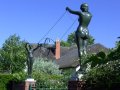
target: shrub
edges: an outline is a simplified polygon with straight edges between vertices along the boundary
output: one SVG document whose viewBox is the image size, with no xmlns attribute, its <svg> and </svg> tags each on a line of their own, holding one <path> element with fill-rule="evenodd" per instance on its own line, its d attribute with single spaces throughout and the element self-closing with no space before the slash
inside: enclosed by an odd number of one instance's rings
<svg viewBox="0 0 120 90">
<path fill-rule="evenodd" d="M 58 88 L 59 86 L 59 88 L 63 86 L 64 82 L 62 80 L 63 77 L 60 70 L 59 71 L 59 66 L 57 65 L 52 61 L 45 58 L 39 58 L 35 59 L 35 61 L 33 65 L 33 76 L 36 81 L 37 79 L 37 87 L 46 88 Z"/>
<path fill-rule="evenodd" d="M 118 45 L 116 49 L 115 47 L 107 56 L 104 52 L 99 52 L 98 54 L 94 55 L 93 55 L 90 57 L 88 59 L 85 63 L 85 64 L 88 63 L 89 63 L 91 67 L 90 68 L 85 75 L 84 74 L 83 80 L 86 80 L 88 87 L 92 88 L 92 90 L 98 90 L 98 88 L 102 88 L 101 87 L 103 88 L 100 90 L 103 90 L 104 87 L 104 90 L 112 90 L 111 87 L 112 89 L 115 84 L 116 86 L 114 87 L 116 87 L 120 86 L 116 84 L 120 84 L 120 71 L 119 73 L 120 69 L 120 45 Z"/>
<path fill-rule="evenodd" d="M 110 61 L 106 64 L 101 65 L 93 68 L 89 71 L 87 73 L 83 78 L 85 81 L 86 79 L 87 84 L 91 86 L 90 87 L 98 88 L 103 87 L 107 89 L 105 90 L 107 90 L 111 89 L 113 84 L 116 83 L 120 83 L 120 71 L 119 73 L 120 69 L 120 60 L 115 60 L 117 61 Z"/>
<path fill-rule="evenodd" d="M 0 74 L 0 90 L 7 90 L 7 85 L 9 82 L 10 81 L 14 78 L 13 77 L 11 74 Z"/>
<path fill-rule="evenodd" d="M 23 72 L 18 72 L 20 73 L 16 73 L 12 74 L 12 75 L 14 79 L 12 80 L 17 82 L 26 80 L 27 77 L 27 73 Z"/>
<path fill-rule="evenodd" d="M 36 59 L 35 60 L 35 61 L 33 65 L 33 72 L 43 72 L 47 74 L 54 75 L 60 75 L 61 73 L 60 69 L 59 71 L 59 66 L 56 64 L 51 60 L 49 60 L 45 58 L 38 58 Z"/>
<path fill-rule="evenodd" d="M 7 89 L 11 90 L 13 89 L 11 89 L 13 85 L 12 86 L 13 83 L 11 82 L 20 83 L 18 82 L 23 82 L 26 78 L 26 73 L 22 72 L 18 72 L 20 73 L 8 74 L 0 74 L 0 90 L 9 90 Z"/>
</svg>

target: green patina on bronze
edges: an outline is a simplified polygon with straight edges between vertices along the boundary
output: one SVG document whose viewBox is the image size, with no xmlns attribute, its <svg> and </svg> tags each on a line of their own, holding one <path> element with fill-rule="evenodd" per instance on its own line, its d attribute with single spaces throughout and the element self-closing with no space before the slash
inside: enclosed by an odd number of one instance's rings
<svg viewBox="0 0 120 90">
<path fill-rule="evenodd" d="M 80 6 L 81 11 L 76 11 L 72 10 L 68 7 L 66 7 L 66 10 L 70 12 L 72 14 L 78 15 L 79 18 L 78 19 L 79 24 L 75 33 L 75 37 L 77 38 L 75 38 L 78 49 L 78 54 L 80 61 L 79 59 L 80 66 L 81 64 L 81 57 L 82 55 L 86 55 L 87 42 L 89 37 L 89 33 L 88 26 L 91 20 L 92 16 L 90 12 L 88 10 L 88 4 L 85 3 Z"/>
<path fill-rule="evenodd" d="M 32 78 L 32 74 L 33 60 L 33 53 L 37 48 L 38 50 L 39 44 L 38 44 L 36 48 L 33 48 L 31 44 L 27 43 L 26 43 L 25 47 L 27 51 L 27 57 L 28 55 L 27 64 L 28 71 L 27 69 L 28 74 L 28 78 Z"/>
</svg>

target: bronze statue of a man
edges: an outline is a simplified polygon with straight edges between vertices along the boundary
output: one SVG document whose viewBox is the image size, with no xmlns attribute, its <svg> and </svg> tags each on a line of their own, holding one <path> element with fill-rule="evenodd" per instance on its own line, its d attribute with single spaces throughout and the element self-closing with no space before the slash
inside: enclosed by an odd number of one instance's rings
<svg viewBox="0 0 120 90">
<path fill-rule="evenodd" d="M 39 43 L 36 48 L 33 48 L 32 45 L 31 45 L 28 43 L 26 43 L 25 48 L 26 48 L 28 57 L 27 61 L 27 65 L 28 71 L 27 69 L 28 74 L 28 78 L 32 78 L 32 72 L 33 60 L 33 54 L 36 49 L 38 49 L 39 45 Z"/>
<path fill-rule="evenodd" d="M 82 10 L 80 11 L 76 11 L 72 10 L 68 7 L 66 7 L 66 10 L 73 14 L 80 16 L 79 17 L 78 21 L 79 23 L 78 27 L 75 33 L 75 35 L 76 39 L 75 39 L 78 49 L 78 55 L 80 59 L 82 55 L 85 54 L 86 54 L 87 42 L 87 41 L 89 37 L 89 35 L 88 26 L 91 20 L 92 16 L 90 12 L 88 10 L 88 4 L 84 3 L 85 4 L 82 4 L 80 8 Z M 79 61 L 80 63 L 81 66 L 81 61 Z"/>
</svg>

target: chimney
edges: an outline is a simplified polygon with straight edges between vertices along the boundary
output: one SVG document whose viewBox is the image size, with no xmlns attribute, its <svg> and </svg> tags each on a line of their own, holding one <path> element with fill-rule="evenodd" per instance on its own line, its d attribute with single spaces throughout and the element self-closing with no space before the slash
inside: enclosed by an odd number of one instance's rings
<svg viewBox="0 0 120 90">
<path fill-rule="evenodd" d="M 60 59 L 60 42 L 57 38 L 56 42 L 56 46 L 55 55 L 56 60 Z"/>
</svg>

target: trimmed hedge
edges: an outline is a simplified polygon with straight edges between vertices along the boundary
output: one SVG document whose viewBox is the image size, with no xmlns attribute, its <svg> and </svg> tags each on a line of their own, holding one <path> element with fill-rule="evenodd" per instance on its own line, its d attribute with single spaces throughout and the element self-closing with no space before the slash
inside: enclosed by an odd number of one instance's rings
<svg viewBox="0 0 120 90">
<path fill-rule="evenodd" d="M 12 74 L 0 74 L 0 90 L 7 90 L 7 84 L 14 78 Z"/>
<path fill-rule="evenodd" d="M 0 90 L 13 90 L 10 88 L 14 87 L 12 86 L 14 83 L 14 86 L 16 82 L 16 86 L 18 82 L 19 83 L 24 82 L 24 81 L 26 77 L 26 73 L 22 72 L 18 72 L 20 73 L 8 74 L 4 74 L 0 73 Z"/>
<path fill-rule="evenodd" d="M 84 75 L 83 79 L 86 81 L 87 85 L 87 87 L 92 88 L 88 90 L 120 90 L 120 86 L 119 87 L 120 83 L 120 60 L 115 60 L 117 61 L 111 61 L 106 64 L 101 65 L 97 67 L 92 68 L 86 75 Z M 119 89 L 115 89 L 115 88 L 119 88 Z"/>
</svg>

